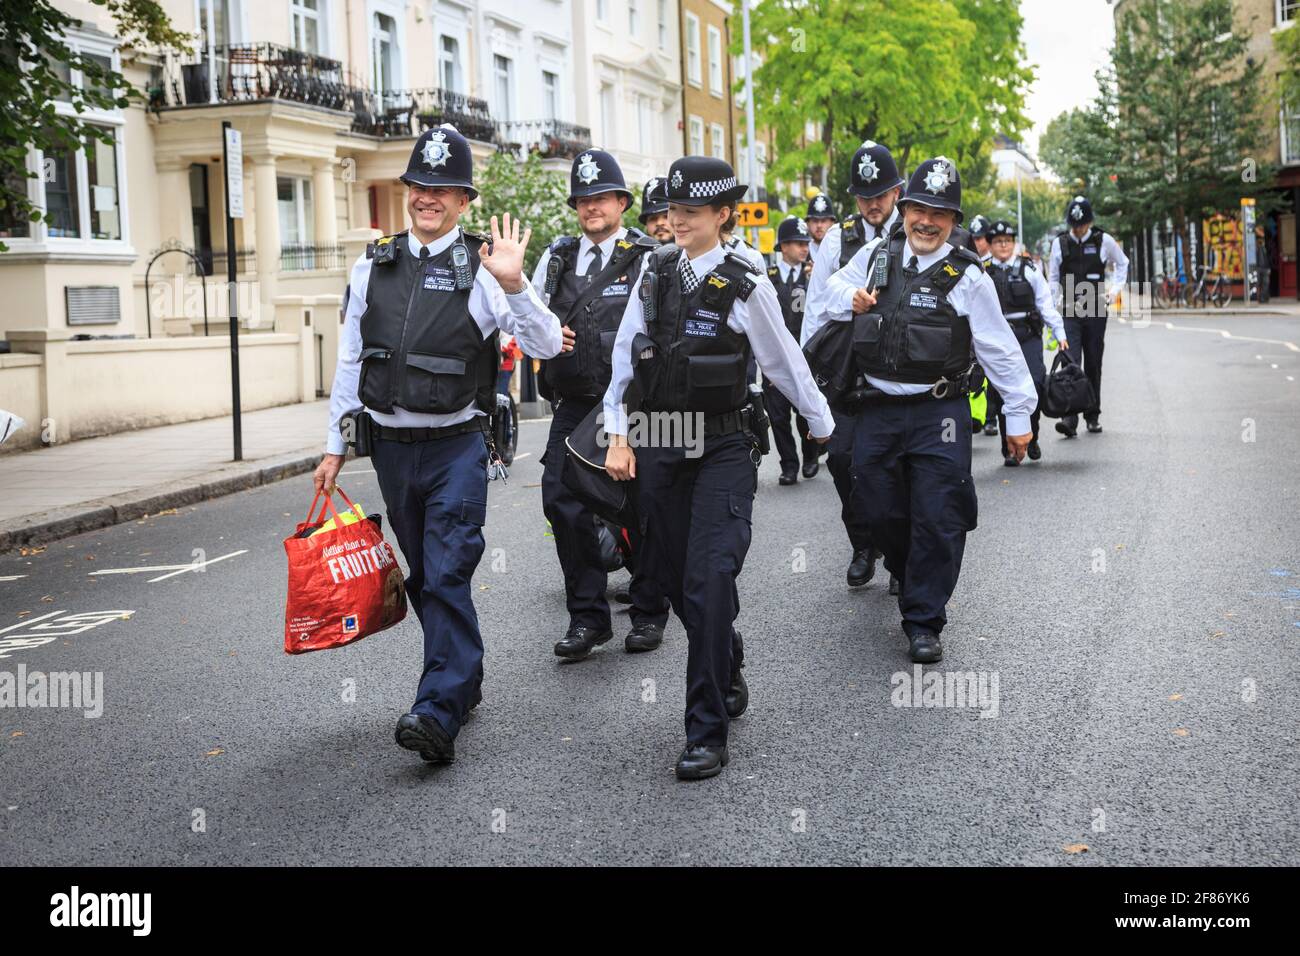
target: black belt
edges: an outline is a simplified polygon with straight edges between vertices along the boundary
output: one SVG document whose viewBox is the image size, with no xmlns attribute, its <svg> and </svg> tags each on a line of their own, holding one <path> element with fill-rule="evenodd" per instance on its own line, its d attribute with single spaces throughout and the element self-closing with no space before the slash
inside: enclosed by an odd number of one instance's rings
<svg viewBox="0 0 1300 956">
<path fill-rule="evenodd" d="M 704 420 L 704 437 L 717 437 L 749 430 L 750 424 L 750 416 L 748 406 L 727 412 L 706 416 Z"/>
<path fill-rule="evenodd" d="M 482 416 L 475 416 L 467 421 L 447 426 L 435 427 L 391 427 L 374 423 L 374 437 L 385 440 L 407 443 L 413 443 L 436 440 L 473 432 L 487 433 Z"/>
</svg>

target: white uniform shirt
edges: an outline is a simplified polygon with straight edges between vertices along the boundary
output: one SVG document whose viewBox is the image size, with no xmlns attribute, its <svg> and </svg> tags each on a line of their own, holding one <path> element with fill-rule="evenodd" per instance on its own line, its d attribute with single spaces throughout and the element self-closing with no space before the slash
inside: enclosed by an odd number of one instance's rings
<svg viewBox="0 0 1300 956">
<path fill-rule="evenodd" d="M 593 263 L 591 251 L 596 246 L 587 235 L 583 234 L 580 238 L 578 254 L 575 261 L 575 268 L 578 275 L 584 276 L 588 274 Z M 546 271 L 551 255 L 548 247 L 539 260 L 532 277 L 532 286 L 549 306 L 549 297 L 544 294 Z M 614 250 L 615 243 L 626 236 L 628 229 L 620 226 L 616 231 L 599 244 L 601 255 L 601 268 L 603 269 L 609 262 Z"/>
<path fill-rule="evenodd" d="M 1104 264 L 1112 267 L 1112 275 L 1107 290 L 1113 294 L 1123 289 L 1127 282 L 1129 261 L 1116 240 L 1107 232 L 1102 235 L 1101 257 Z M 1062 296 L 1060 273 L 1062 260 L 1061 245 L 1061 236 L 1052 241 L 1047 272 L 1047 280 L 1054 299 L 1059 301 Z M 1086 243 L 1095 231 L 1090 226 L 1081 243 Z"/>
<path fill-rule="evenodd" d="M 761 271 L 766 271 L 767 264 L 762 254 L 749 245 L 737 235 L 733 235 L 724 245 L 725 250 L 746 258 L 753 266 Z"/>
<path fill-rule="evenodd" d="M 764 271 L 751 277 L 756 285 L 746 302 L 736 298 L 727 320 L 728 328 L 746 336 L 765 378 L 786 396 L 807 421 L 813 436 L 824 437 L 831 435 L 834 424 L 827 402 L 815 383 L 801 350 L 787 330 L 774 286 Z M 640 295 L 633 295 L 629 300 L 618 330 L 613 352 L 612 380 L 604 398 L 604 419 L 606 431 L 611 434 L 627 435 L 626 410 L 623 405 L 624 394 L 633 374 L 631 351 L 635 336 L 647 330 Z M 719 245 L 691 261 L 692 269 L 699 280 L 724 260 L 724 248 Z"/>
<path fill-rule="evenodd" d="M 1066 340 L 1062 317 L 1056 307 L 1049 284 L 1035 267 L 1026 263 L 1023 274 L 1033 290 L 1037 309 L 1052 331 L 1058 342 Z M 995 268 L 1010 269 L 1017 260 L 1013 255 L 1009 260 L 1003 262 L 994 257 L 986 262 L 986 268 L 990 270 Z M 1006 315 L 1007 319 L 1024 317 L 1025 312 L 1013 312 Z"/>
<path fill-rule="evenodd" d="M 815 257 L 813 271 L 809 281 L 805 306 L 805 314 L 801 332 L 801 345 L 806 344 L 826 320 L 825 313 L 827 306 L 824 296 L 830 278 L 838 271 L 842 244 L 842 225 L 837 222 L 828 231 L 821 244 L 820 255 Z M 879 229 L 862 220 L 868 244 L 888 233 L 900 216 L 900 210 L 896 207 Z"/>
<path fill-rule="evenodd" d="M 947 295 L 948 301 L 959 314 L 967 317 L 977 360 L 1003 398 L 1008 434 L 1021 435 L 1031 431 L 1029 418 L 1037 403 L 1037 392 L 1019 344 L 1003 315 L 993 281 L 980 266 L 972 263 Z M 859 250 L 845 268 L 836 273 L 828 284 L 825 318 L 830 321 L 852 321 L 852 292 L 867 285 L 867 265 L 871 252 L 881 240 L 876 239 Z M 867 376 L 868 383 L 882 392 L 895 395 L 916 394 L 926 391 L 931 385 L 888 381 Z M 917 270 L 923 272 L 948 254 L 950 244 L 944 244 L 937 252 L 917 257 Z M 904 242 L 903 265 L 914 255 L 908 242 Z"/>
<path fill-rule="evenodd" d="M 520 292 L 508 296 L 489 271 L 480 264 L 469 297 L 469 312 L 486 338 L 497 329 L 514 335 L 525 352 L 539 358 L 551 358 L 560 352 L 563 341 L 559 323 L 526 281 Z M 330 400 L 330 419 L 325 450 L 331 454 L 345 454 L 346 446 L 339 430 L 340 418 L 363 407 L 358 396 L 362 340 L 360 322 L 366 307 L 366 297 L 372 261 L 363 255 L 352 268 L 344 323 L 338 346 L 338 359 Z M 464 409 L 444 414 L 416 413 L 397 406 L 391 414 L 368 410 L 376 423 L 391 427 L 443 427 L 460 423 L 482 413 L 472 401 Z M 427 246 L 430 256 L 444 252 L 461 235 L 458 227 Z M 423 245 L 409 232 L 407 242 L 409 253 L 418 258 Z"/>
</svg>

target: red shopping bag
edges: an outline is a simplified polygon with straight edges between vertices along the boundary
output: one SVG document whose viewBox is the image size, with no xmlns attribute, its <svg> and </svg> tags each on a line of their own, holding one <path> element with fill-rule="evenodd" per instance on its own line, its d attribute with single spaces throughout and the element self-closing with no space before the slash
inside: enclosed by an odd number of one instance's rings
<svg viewBox="0 0 1300 956">
<path fill-rule="evenodd" d="M 321 494 L 312 501 L 307 521 L 299 524 L 294 535 L 284 540 L 289 572 L 285 622 L 285 652 L 292 654 L 344 646 L 403 621 L 407 609 L 404 576 L 391 546 L 385 541 L 375 520 L 362 517 L 361 512 L 341 490 L 337 491 L 349 507 L 341 518 L 328 494 L 313 520 Z M 332 515 L 332 528 L 320 530 L 327 520 Z"/>
</svg>

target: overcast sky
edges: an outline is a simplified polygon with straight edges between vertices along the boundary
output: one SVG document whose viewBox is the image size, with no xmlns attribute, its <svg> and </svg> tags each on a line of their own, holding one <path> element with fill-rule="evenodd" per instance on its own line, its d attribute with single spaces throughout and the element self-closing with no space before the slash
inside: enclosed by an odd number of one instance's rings
<svg viewBox="0 0 1300 956">
<path fill-rule="evenodd" d="M 1106 62 L 1109 48 L 1113 40 L 1113 8 L 1104 0 L 1021 0 L 1021 9 L 1024 20 L 1023 35 L 1029 63 L 1035 68 L 1036 78 L 1027 101 L 1027 111 L 1033 127 L 1022 137 L 1031 154 L 1036 157 L 1038 139 L 1051 119 L 1063 111 L 1090 103 L 1096 92 L 1094 72 Z"/>
</svg>

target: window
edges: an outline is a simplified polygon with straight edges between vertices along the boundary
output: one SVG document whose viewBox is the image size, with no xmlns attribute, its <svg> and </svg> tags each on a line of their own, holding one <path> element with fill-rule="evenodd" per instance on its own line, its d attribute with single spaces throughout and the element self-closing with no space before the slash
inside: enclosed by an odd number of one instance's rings
<svg viewBox="0 0 1300 956">
<path fill-rule="evenodd" d="M 641 152 L 648 154 L 654 152 L 652 130 L 652 113 L 650 99 L 642 95 L 637 97 L 638 141 L 638 147 Z"/>
<path fill-rule="evenodd" d="M 726 159 L 725 148 L 725 136 L 723 128 L 720 124 L 715 123 L 711 125 L 711 155 L 715 158 L 722 159 Z"/>
<path fill-rule="evenodd" d="M 1281 131 L 1280 144 L 1282 165 L 1288 165 L 1300 164 L 1300 110 L 1290 109 L 1284 104 L 1281 116 Z"/>
<path fill-rule="evenodd" d="M 667 8 L 667 0 L 657 0 L 657 25 L 658 47 L 661 51 L 666 51 L 668 47 L 668 31 Z"/>
<path fill-rule="evenodd" d="M 702 80 L 700 48 L 700 25 L 698 16 L 687 12 L 686 17 L 686 41 L 688 81 L 696 85 L 700 84 Z"/>
<path fill-rule="evenodd" d="M 713 94 L 721 96 L 723 91 L 722 70 L 721 32 L 716 27 L 708 26 L 708 35 L 709 79 L 709 88 Z"/>
<path fill-rule="evenodd" d="M 497 54 L 493 54 L 496 102 L 500 118 L 504 120 L 514 120 L 513 83 L 513 64 L 510 58 Z"/>
<path fill-rule="evenodd" d="M 602 85 L 599 99 L 602 137 L 607 147 L 612 146 L 616 140 L 614 100 L 614 91 L 612 85 Z"/>
<path fill-rule="evenodd" d="M 688 154 L 696 156 L 705 155 L 704 138 L 704 126 L 701 117 L 692 115 L 689 120 L 689 135 Z"/>
<path fill-rule="evenodd" d="M 286 176 L 277 176 L 277 202 L 280 230 L 281 261 L 292 263 L 303 269 L 315 268 L 314 257 L 311 251 L 315 233 L 311 181 L 305 178 Z M 293 255 L 285 256 L 285 250 L 299 247 Z"/>
<path fill-rule="evenodd" d="M 596 0 L 596 19 L 600 22 L 606 22 L 608 17 L 608 0 Z"/>
<path fill-rule="evenodd" d="M 456 92 L 463 92 L 461 82 L 461 73 L 458 41 L 454 38 L 445 35 L 440 38 L 440 49 L 439 53 L 441 86 L 444 90 Z"/>
<path fill-rule="evenodd" d="M 1276 16 L 1278 25 L 1293 21 L 1300 6 L 1300 0 L 1277 0 L 1276 5 Z"/>
<path fill-rule="evenodd" d="M 44 156 L 45 195 L 46 215 L 48 219 L 48 236 L 55 238 L 80 238 L 79 192 L 76 171 L 76 154 L 64 152 L 60 153 L 50 152 Z"/>
<path fill-rule="evenodd" d="M 544 118 L 551 120 L 559 119 L 558 74 L 547 71 L 542 71 L 543 87 Z"/>
<path fill-rule="evenodd" d="M 98 140 L 87 142 L 84 152 L 88 188 L 90 223 L 90 236 L 94 239 L 121 240 L 121 235 L 118 193 L 118 168 L 116 154 L 116 136 L 113 141 L 108 143 Z"/>
<path fill-rule="evenodd" d="M 373 89 L 380 92 L 388 91 L 394 88 L 395 71 L 394 67 L 396 35 L 396 25 L 393 19 L 387 15 L 376 13 L 374 19 L 374 29 L 372 39 Z"/>
<path fill-rule="evenodd" d="M 31 236 L 31 226 L 25 216 L 21 216 L 10 206 L 0 211 L 0 239 L 19 238 L 26 238 Z M 30 195 L 30 180 L 20 172 L 14 172 L 9 174 L 6 180 L 6 186 L 11 190 L 18 193 Z"/>
<path fill-rule="evenodd" d="M 198 0 L 198 5 L 200 32 L 200 50 L 206 55 L 209 39 L 216 48 L 224 47 L 231 39 L 231 29 L 229 4 L 228 0 Z M 212 17 L 212 32 L 209 38 L 208 22 L 209 10 Z"/>
<path fill-rule="evenodd" d="M 320 21 L 319 0 L 291 0 L 291 12 L 293 45 L 296 49 L 315 54 L 321 52 L 320 37 Z"/>
<path fill-rule="evenodd" d="M 628 0 L 628 32 L 630 37 L 635 39 L 639 31 L 639 18 L 637 6 L 637 0 Z"/>
</svg>

